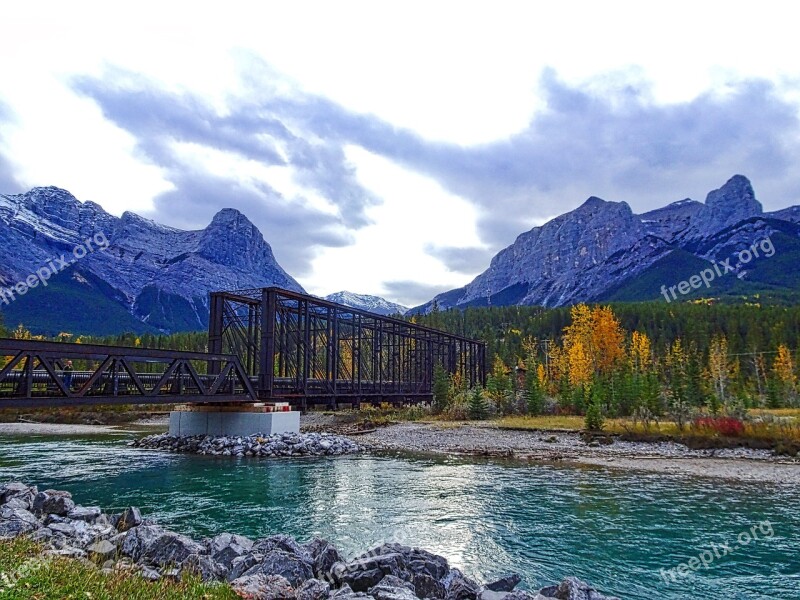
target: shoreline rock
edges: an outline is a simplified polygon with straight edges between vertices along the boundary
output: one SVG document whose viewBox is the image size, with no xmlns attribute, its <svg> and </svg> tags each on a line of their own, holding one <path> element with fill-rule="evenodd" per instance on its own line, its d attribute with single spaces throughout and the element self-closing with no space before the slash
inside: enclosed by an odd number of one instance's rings
<svg viewBox="0 0 800 600">
<path fill-rule="evenodd" d="M 533 592 L 515 589 L 522 579 L 518 574 L 510 574 L 497 581 L 481 584 L 450 565 L 446 558 L 421 549 L 394 543 L 383 544 L 349 561 L 327 540 L 315 538 L 303 544 L 286 535 L 274 535 L 256 541 L 226 532 L 200 541 L 168 530 L 142 517 L 138 508 L 130 507 L 122 513 L 109 515 L 97 508 L 75 505 L 69 492 L 44 490 L 18 482 L 0 485 L 0 541 L 24 536 L 44 544 L 46 555 L 78 559 L 94 565 L 107 574 L 122 569 L 138 572 L 144 579 L 178 578 L 185 572 L 192 572 L 206 582 L 228 582 L 240 597 L 258 600 L 620 600 L 603 594 L 576 578 L 568 577 L 556 585 Z"/>
<path fill-rule="evenodd" d="M 292 433 L 274 434 L 267 436 L 259 433 L 249 436 L 171 436 L 167 434 L 154 434 L 128 443 L 130 447 L 217 456 L 255 457 L 339 456 L 364 452 L 366 448 L 343 436 L 325 433 Z"/>
</svg>

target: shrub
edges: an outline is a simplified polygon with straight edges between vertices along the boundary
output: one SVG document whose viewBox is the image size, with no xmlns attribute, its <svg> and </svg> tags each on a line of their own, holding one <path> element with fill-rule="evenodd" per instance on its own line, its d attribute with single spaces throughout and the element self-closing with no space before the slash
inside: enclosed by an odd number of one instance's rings
<svg viewBox="0 0 800 600">
<path fill-rule="evenodd" d="M 745 430 L 745 425 L 741 420 L 733 417 L 699 417 L 694 420 L 693 424 L 694 428 L 702 432 L 712 433 L 728 437 L 737 437 L 742 435 Z"/>
<path fill-rule="evenodd" d="M 602 431 L 604 424 L 604 418 L 600 404 L 596 401 L 592 401 L 587 409 L 585 417 L 585 428 L 590 431 Z"/>
</svg>

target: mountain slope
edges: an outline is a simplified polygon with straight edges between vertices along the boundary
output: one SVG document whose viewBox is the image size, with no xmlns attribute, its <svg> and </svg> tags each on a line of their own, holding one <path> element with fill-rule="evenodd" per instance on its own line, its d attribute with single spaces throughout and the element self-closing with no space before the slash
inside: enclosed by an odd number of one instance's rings
<svg viewBox="0 0 800 600">
<path fill-rule="evenodd" d="M 799 292 L 800 248 L 795 243 L 800 237 L 798 225 L 800 210 L 795 207 L 765 214 L 747 178 L 736 174 L 720 188 L 709 193 L 704 204 L 688 199 L 636 216 L 625 202 L 609 202 L 592 196 L 576 209 L 520 235 L 512 245 L 499 252 L 492 260 L 489 268 L 465 287 L 443 293 L 413 312 L 428 312 L 435 306 L 441 309 L 482 305 L 534 304 L 552 307 L 596 300 L 641 300 L 661 297 L 661 285 L 674 285 L 698 273 L 716 261 L 733 260 L 734 270 L 724 281 L 720 279 L 706 295 L 721 293 L 757 293 L 762 289 L 785 296 Z M 739 263 L 737 253 L 772 236 L 781 243 L 774 250 L 783 258 Z"/>
<path fill-rule="evenodd" d="M 383 315 L 389 315 L 404 314 L 408 311 L 408 307 L 392 302 L 380 297 L 371 295 L 358 294 L 346 291 L 342 291 L 325 296 L 325 300 L 345 305 L 350 307 Z"/>
<path fill-rule="evenodd" d="M 60 255 L 76 264 L 87 282 L 107 284 L 92 292 L 102 294 L 107 302 L 118 305 L 135 320 L 152 329 L 166 331 L 198 330 L 207 328 L 209 291 L 252 288 L 272 285 L 303 292 L 300 285 L 281 268 L 259 230 L 241 213 L 233 209 L 222 209 L 204 230 L 184 231 L 164 226 L 129 212 L 118 218 L 107 213 L 96 203 L 79 201 L 66 191 L 52 186 L 17 195 L 0 195 L 0 274 L 6 285 L 18 283 Z M 16 298 L 13 308 L 0 303 L 0 309 L 24 317 L 26 300 L 34 296 L 31 289 L 31 296 Z M 45 321 L 31 313 L 23 322 L 33 330 L 43 329 Z M 73 259 L 73 249 L 92 245 L 81 259 Z M 62 323 L 57 317 L 46 319 L 48 331 Z M 61 284 L 70 288 L 88 284 L 74 279 Z M 41 295 L 57 303 L 57 295 L 51 292 Z"/>
</svg>

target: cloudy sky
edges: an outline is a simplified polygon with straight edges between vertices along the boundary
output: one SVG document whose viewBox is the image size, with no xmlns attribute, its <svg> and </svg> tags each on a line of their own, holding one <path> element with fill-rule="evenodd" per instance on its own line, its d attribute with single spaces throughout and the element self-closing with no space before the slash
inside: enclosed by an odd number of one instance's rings
<svg viewBox="0 0 800 600">
<path fill-rule="evenodd" d="M 259 226 L 283 266 L 311 293 L 326 294 L 342 289 L 381 295 L 413 306 L 438 293 L 467 283 L 520 233 L 578 205 L 590 195 L 628 202 L 637 213 L 689 196 L 701 200 L 736 172 L 749 176 L 766 210 L 800 203 L 800 53 L 793 2 L 569 2 L 370 1 L 270 2 L 39 2 L 32 0 L 5 6 L 0 44 L 0 193 L 20 192 L 39 185 L 57 185 L 116 214 L 129 210 L 179 228 L 203 228 L 221 207 L 237 207 Z"/>
</svg>

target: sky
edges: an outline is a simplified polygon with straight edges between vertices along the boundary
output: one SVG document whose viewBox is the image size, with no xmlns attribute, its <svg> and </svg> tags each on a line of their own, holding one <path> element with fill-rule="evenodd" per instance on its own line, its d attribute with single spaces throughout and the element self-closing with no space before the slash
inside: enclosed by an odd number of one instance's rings
<svg viewBox="0 0 800 600">
<path fill-rule="evenodd" d="M 414 307 L 437 293 L 465 285 L 521 233 L 579 205 L 590 195 L 627 203 L 639 213 L 688 197 L 700 200 L 737 172 L 749 177 L 766 211 L 800 203 L 800 45 L 793 2 L 595 2 L 428 1 L 210 2 L 39 2 L 33 0 L 6 5 L 0 42 L 0 194 L 54 184 L 117 215 L 129 210 L 174 227 L 201 229 L 224 207 L 238 208 L 260 228 L 282 266 L 311 293 L 322 295 L 342 290 L 379 295 Z"/>
</svg>

